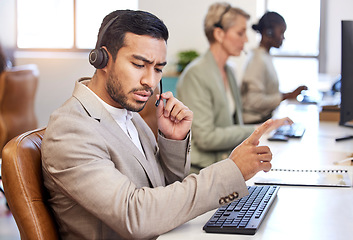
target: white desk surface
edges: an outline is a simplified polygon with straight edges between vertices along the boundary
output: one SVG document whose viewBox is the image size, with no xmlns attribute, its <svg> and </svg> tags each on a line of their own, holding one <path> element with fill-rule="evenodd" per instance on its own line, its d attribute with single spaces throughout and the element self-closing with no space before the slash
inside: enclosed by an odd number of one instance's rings
<svg viewBox="0 0 353 240">
<path fill-rule="evenodd" d="M 309 187 L 281 186 L 276 199 L 258 231 L 255 235 L 213 234 L 204 232 L 202 228 L 216 210 L 212 210 L 198 217 L 159 237 L 158 240 L 177 239 L 203 239 L 248 239 L 275 240 L 279 239 L 314 240 L 327 240 L 331 239 L 340 240 L 353 239 L 353 188 L 325 187 Z M 353 128 L 341 127 L 335 122 L 319 122 L 318 115 L 318 107 L 314 105 L 300 105 L 289 102 L 283 102 L 276 114 L 277 117 L 288 116 L 296 122 L 302 122 L 306 127 L 306 131 L 302 139 L 291 139 L 287 142 L 268 142 L 265 135 L 261 140 L 260 144 L 270 146 L 273 156 L 272 164 L 274 168 L 313 168 L 330 169 L 335 168 L 348 169 L 352 180 L 353 167 L 350 160 L 335 166 L 334 162 L 353 156 L 353 139 L 339 142 L 335 142 L 336 138 L 348 135 L 353 135 Z M 253 184 L 255 177 L 247 182 L 248 186 Z"/>
</svg>

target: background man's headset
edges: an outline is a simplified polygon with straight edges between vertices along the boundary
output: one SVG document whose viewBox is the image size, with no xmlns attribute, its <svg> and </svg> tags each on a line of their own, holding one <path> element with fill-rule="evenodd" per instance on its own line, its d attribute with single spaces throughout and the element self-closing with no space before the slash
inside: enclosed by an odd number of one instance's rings
<svg viewBox="0 0 353 240">
<path fill-rule="evenodd" d="M 107 65 L 109 58 L 107 51 L 101 46 L 101 42 L 104 35 L 107 30 L 114 22 L 119 16 L 115 16 L 117 17 L 112 18 L 103 28 L 99 35 L 98 34 L 98 39 L 96 44 L 95 49 L 91 50 L 90 54 L 89 55 L 89 60 L 90 64 L 94 66 L 97 69 L 101 69 L 105 67 Z M 160 96 L 158 100 L 156 101 L 155 105 L 158 106 L 162 98 L 161 99 L 162 89 L 162 78 L 160 81 Z"/>
</svg>

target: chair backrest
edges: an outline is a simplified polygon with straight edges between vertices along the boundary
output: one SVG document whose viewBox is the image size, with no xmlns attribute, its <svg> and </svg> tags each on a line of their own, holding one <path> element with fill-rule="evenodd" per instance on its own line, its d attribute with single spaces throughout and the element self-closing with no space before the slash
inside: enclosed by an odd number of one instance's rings
<svg viewBox="0 0 353 240">
<path fill-rule="evenodd" d="M 31 131 L 22 134 L 8 142 L 3 149 L 1 172 L 5 192 L 5 196 L 20 232 L 21 239 L 46 240 L 59 239 L 57 227 L 55 220 L 47 203 L 48 195 L 47 191 L 44 186 L 41 163 L 41 142 L 46 128 L 42 128 Z"/>
<path fill-rule="evenodd" d="M 27 131 L 32 130 L 37 128 L 37 120 L 34 109 L 35 96 L 38 83 L 39 72 L 37 66 L 32 64 L 12 68 L 1 73 L 0 80 L 0 151 L 7 142 L 16 136 Z"/>
</svg>

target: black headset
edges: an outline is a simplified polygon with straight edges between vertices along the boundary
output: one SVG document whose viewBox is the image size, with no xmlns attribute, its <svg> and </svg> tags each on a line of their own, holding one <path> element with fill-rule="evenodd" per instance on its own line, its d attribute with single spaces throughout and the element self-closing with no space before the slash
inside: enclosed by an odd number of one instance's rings
<svg viewBox="0 0 353 240">
<path fill-rule="evenodd" d="M 101 42 L 103 37 L 105 33 L 109 27 L 119 16 L 115 16 L 117 17 L 112 18 L 104 27 L 98 36 L 98 38 L 95 49 L 92 50 L 89 55 L 89 60 L 90 64 L 94 66 L 96 69 L 100 69 L 104 68 L 107 64 L 109 59 L 107 51 L 103 48 L 101 46 Z"/>
<path fill-rule="evenodd" d="M 270 38 L 274 37 L 274 32 L 273 27 L 269 20 L 267 18 L 265 22 L 264 20 L 264 28 L 266 28 L 265 34 Z M 268 13 L 269 12 L 265 13 L 268 14 Z"/>
<path fill-rule="evenodd" d="M 270 29 L 267 29 L 265 33 L 268 37 L 272 38 L 274 33 L 273 32 L 272 28 L 268 28 Z"/>
<path fill-rule="evenodd" d="M 223 16 L 231 9 L 231 5 L 228 5 L 220 16 L 219 21 L 213 25 L 215 26 L 213 27 L 217 27 L 223 29 L 222 20 L 223 20 Z"/>
</svg>

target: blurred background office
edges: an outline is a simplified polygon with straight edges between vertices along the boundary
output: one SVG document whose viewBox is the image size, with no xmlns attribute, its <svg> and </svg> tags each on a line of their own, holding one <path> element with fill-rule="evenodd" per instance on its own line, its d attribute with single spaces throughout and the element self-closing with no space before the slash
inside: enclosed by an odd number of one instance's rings
<svg viewBox="0 0 353 240">
<path fill-rule="evenodd" d="M 71 95 L 75 80 L 83 76 L 91 76 L 95 70 L 88 62 L 88 53 L 95 46 L 96 35 L 102 16 L 118 8 L 126 8 L 146 10 L 155 14 L 163 20 L 170 30 L 170 39 L 168 43 L 168 64 L 164 72 L 165 76 L 174 76 L 176 72 L 177 55 L 180 51 L 195 50 L 200 53 L 205 51 L 208 47 L 208 43 L 203 33 L 203 20 L 209 6 L 216 1 L 212 0 L 132 0 L 128 1 L 106 0 L 97 1 L 89 0 L 1 0 L 0 5 L 0 41 L 3 46 L 13 65 L 36 64 L 39 69 L 40 75 L 35 104 L 35 109 L 39 126 L 46 125 L 50 114 L 57 108 Z M 327 87 L 327 82 L 321 79 L 333 79 L 340 73 L 341 49 L 341 20 L 353 20 L 353 0 L 338 0 L 334 1 L 324 0 L 233 0 L 228 2 L 243 9 L 251 15 L 248 25 L 256 23 L 266 10 L 280 12 L 287 22 L 286 39 L 280 49 L 273 49 L 274 62 L 280 81 L 281 91 L 288 91 L 304 83 L 311 89 L 319 89 Z M 242 79 L 243 67 L 247 56 L 243 53 L 239 58 L 230 58 L 230 62 L 235 69 L 238 80 Z M 245 47 L 247 52 L 259 43 L 258 35 L 249 27 L 248 33 L 249 41 Z"/>
</svg>

